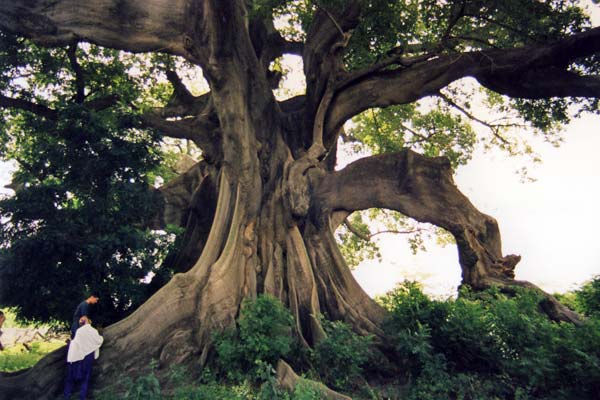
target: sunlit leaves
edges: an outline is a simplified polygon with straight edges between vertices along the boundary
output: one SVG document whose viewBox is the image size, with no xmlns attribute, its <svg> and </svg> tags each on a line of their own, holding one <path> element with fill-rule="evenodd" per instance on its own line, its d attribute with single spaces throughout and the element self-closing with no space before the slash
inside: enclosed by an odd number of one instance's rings
<svg viewBox="0 0 600 400">
<path fill-rule="evenodd" d="M 409 148 L 430 157 L 445 156 L 449 158 L 453 166 L 467 163 L 471 157 L 476 141 L 476 135 L 467 122 L 459 115 L 454 115 L 439 109 L 433 109 L 429 111 L 421 111 L 412 103 L 411 105 L 393 106 L 382 109 L 374 109 L 366 111 L 353 120 L 357 124 L 349 129 L 350 139 L 355 141 L 356 150 L 366 150 L 374 154 L 395 152 L 405 148 Z"/>
<path fill-rule="evenodd" d="M 451 234 L 443 229 L 429 224 L 419 223 L 394 210 L 379 209 L 376 208 L 352 213 L 336 231 L 336 238 L 340 246 L 341 252 L 350 268 L 356 268 L 362 261 L 376 259 L 381 262 L 382 257 L 379 245 L 379 240 L 385 237 L 389 240 L 403 241 L 408 243 L 412 254 L 416 254 L 420 251 L 427 251 L 426 242 L 430 242 L 434 237 L 437 245 L 442 246 L 455 243 Z"/>
<path fill-rule="evenodd" d="M 336 231 L 336 238 L 340 246 L 341 251 L 347 264 L 351 268 L 355 268 L 363 261 L 376 258 L 381 262 L 381 254 L 377 243 L 371 239 L 371 234 L 369 226 L 363 220 L 362 212 L 355 212 L 348 218 L 348 222 L 340 226 Z M 355 233 L 358 232 L 360 236 Z"/>
<path fill-rule="evenodd" d="M 414 43 L 424 26 L 424 16 L 419 13 L 424 6 L 424 2 L 416 1 L 396 1 L 374 0 L 367 3 L 363 19 L 353 34 L 349 46 L 346 59 L 349 68 L 359 68 L 370 64 L 380 58 L 385 56 L 387 52 L 397 47 L 404 47 L 410 43 Z M 435 27 L 435 22 L 430 26 Z"/>
</svg>

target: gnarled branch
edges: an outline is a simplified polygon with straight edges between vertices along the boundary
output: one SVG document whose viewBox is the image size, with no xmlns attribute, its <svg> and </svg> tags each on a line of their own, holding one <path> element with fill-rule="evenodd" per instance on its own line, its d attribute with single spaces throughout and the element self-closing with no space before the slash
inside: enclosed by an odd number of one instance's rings
<svg viewBox="0 0 600 400">
<path fill-rule="evenodd" d="M 408 149 L 398 153 L 367 157 L 354 162 L 343 169 L 326 176 L 316 190 L 313 215 L 326 217 L 339 210 L 349 212 L 371 208 L 383 208 L 395 210 L 420 222 L 427 222 L 448 230 L 456 240 L 462 272 L 462 281 L 476 289 L 486 288 L 492 285 L 505 286 L 517 285 L 534 287 L 534 285 L 514 280 L 514 269 L 521 257 L 513 255 L 502 256 L 500 235 L 497 223 L 493 218 L 480 212 L 454 185 L 449 161 L 445 158 L 427 158 Z M 568 321 L 577 322 L 578 316 L 560 305 L 549 295 L 545 296 L 553 306 L 553 317 Z"/>
<path fill-rule="evenodd" d="M 453 81 L 469 76 L 477 78 L 481 84 L 501 93 L 517 97 L 536 98 L 554 96 L 600 97 L 600 84 L 597 76 L 581 76 L 566 70 L 568 64 L 579 58 L 595 54 L 600 51 L 600 26 L 551 43 L 512 49 L 496 49 L 440 56 L 414 65 L 393 70 L 376 71 L 363 77 L 339 91 L 332 101 L 325 130 L 330 133 L 353 116 L 369 108 L 388 106 L 394 104 L 405 104 L 436 93 Z"/>
<path fill-rule="evenodd" d="M 142 115 L 142 122 L 147 126 L 158 130 L 166 136 L 173 138 L 192 140 L 204 153 L 206 158 L 213 162 L 221 158 L 222 154 L 221 145 L 221 140 L 219 126 L 209 118 L 199 117 L 193 117 L 175 120 L 167 120 L 162 113 L 160 109 L 147 112 Z"/>
</svg>

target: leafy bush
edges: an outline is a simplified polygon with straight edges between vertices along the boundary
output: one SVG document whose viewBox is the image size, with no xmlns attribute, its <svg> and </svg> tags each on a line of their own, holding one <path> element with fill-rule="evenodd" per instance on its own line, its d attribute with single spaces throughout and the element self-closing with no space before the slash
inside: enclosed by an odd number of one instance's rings
<svg viewBox="0 0 600 400">
<path fill-rule="evenodd" d="M 570 291 L 566 293 L 554 294 L 555 297 L 563 304 L 580 314 L 590 317 L 600 317 L 600 274 L 592 279 L 586 282 L 578 289 Z"/>
<path fill-rule="evenodd" d="M 262 295 L 253 301 L 245 301 L 239 317 L 237 330 L 231 329 L 215 336 L 215 345 L 217 353 L 217 362 L 222 371 L 226 371 L 227 377 L 236 381 L 241 381 L 247 373 L 254 378 L 260 378 L 261 368 L 265 369 L 265 364 L 273 366 L 281 358 L 285 356 L 291 351 L 293 343 L 292 330 L 293 317 L 280 301 L 269 295 Z"/>
<path fill-rule="evenodd" d="M 369 358 L 369 347 L 372 342 L 372 337 L 364 337 L 357 334 L 346 324 L 340 321 L 329 321 L 325 319 L 320 319 L 327 337 L 316 345 L 313 353 L 314 363 L 320 376 L 327 384 L 339 389 L 347 389 L 356 385 L 356 381 L 361 375 L 364 366 Z"/>
<path fill-rule="evenodd" d="M 600 320 L 591 318 L 581 326 L 564 323 L 555 323 L 539 312 L 541 296 L 533 291 L 516 289 L 516 296 L 508 297 L 494 288 L 477 295 L 463 290 L 458 299 L 443 302 L 428 299 L 415 283 L 406 282 L 379 300 L 391 312 L 384 328 L 391 340 L 402 368 L 407 372 L 407 378 L 411 383 L 409 398 L 418 399 L 456 398 L 461 399 L 517 398 L 552 399 L 594 399 L 600 391 Z"/>
<path fill-rule="evenodd" d="M 582 307 L 582 312 L 587 315 L 600 315 L 600 276 L 596 276 L 595 278 L 583 285 L 583 286 L 580 290 L 576 291 L 576 294 Z"/>
</svg>

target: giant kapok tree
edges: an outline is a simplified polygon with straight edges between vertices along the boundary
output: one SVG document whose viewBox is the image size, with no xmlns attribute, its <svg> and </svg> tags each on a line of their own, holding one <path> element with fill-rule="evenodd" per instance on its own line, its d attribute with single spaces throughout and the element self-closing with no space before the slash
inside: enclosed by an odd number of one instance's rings
<svg viewBox="0 0 600 400">
<path fill-rule="evenodd" d="M 212 333 L 233 325 L 243 300 L 266 292 L 280 299 L 292 311 L 299 340 L 310 347 L 325 335 L 317 315 L 348 322 L 357 333 L 381 335 L 380 325 L 386 313 L 354 281 L 332 233 L 353 212 L 375 208 L 397 211 L 418 221 L 440 226 L 452 234 L 458 248 L 463 283 L 475 289 L 534 285 L 513 279 L 519 256 L 503 255 L 498 225 L 493 218 L 478 211 L 452 182 L 452 163 L 469 160 L 465 150 L 477 140 L 465 126 L 470 119 L 488 127 L 489 136 L 477 139 L 514 152 L 514 128 L 526 123 L 548 136 L 574 112 L 598 112 L 600 35 L 574 1 L 381 1 L 323 0 L 319 1 L 163 0 L 76 1 L 2 0 L 0 4 L 0 28 L 9 34 L 26 38 L 41 47 L 64 49 L 74 58 L 91 45 L 137 53 L 161 53 L 151 62 L 174 55 L 201 69 L 210 89 L 196 96 L 178 75 L 178 62 L 164 61 L 161 68 L 172 87 L 170 97 L 153 108 L 137 109 L 142 126 L 166 137 L 190 139 L 201 151 L 203 159 L 164 188 L 162 222 L 186 227 L 176 264 L 177 274 L 129 317 L 106 328 L 103 354 L 97 369 L 100 379 L 114 372 L 131 373 L 155 358 L 161 367 L 181 363 L 204 365 L 210 358 Z M 0 378 L 0 398 L 45 398 L 60 388 L 64 353 L 58 351 L 27 372 Z M 342 139 L 367 142 L 375 139 L 358 131 L 361 126 L 373 129 L 379 114 L 391 134 L 373 148 L 378 152 L 335 171 L 337 148 Z M 117 93 L 110 95 L 111 84 L 102 85 L 103 96 L 91 97 L 75 61 L 71 65 L 73 101 L 91 113 L 102 112 L 125 98 Z M 1 107 L 24 110 L 42 120 L 61 120 L 47 96 L 30 96 L 2 86 Z M 281 80 L 280 57 L 289 54 L 301 56 L 305 81 L 304 93 L 281 100 L 273 95 Z M 488 122 L 474 104 L 478 101 L 503 113 L 517 113 L 519 122 Z M 576 322 L 577 317 L 548 294 L 543 308 L 554 319 Z M 363 121 L 345 129 L 345 122 L 362 114 Z M 469 84 L 480 94 L 469 97 Z M 476 82 L 465 85 L 461 78 L 473 78 Z"/>
</svg>

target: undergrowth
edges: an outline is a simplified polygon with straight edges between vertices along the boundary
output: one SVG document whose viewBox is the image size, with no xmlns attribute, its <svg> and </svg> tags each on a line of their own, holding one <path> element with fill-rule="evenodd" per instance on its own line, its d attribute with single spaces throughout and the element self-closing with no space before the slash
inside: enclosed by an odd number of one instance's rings
<svg viewBox="0 0 600 400">
<path fill-rule="evenodd" d="M 236 327 L 214 335 L 215 350 L 214 363 L 200 372 L 179 365 L 166 373 L 153 364 L 147 374 L 134 379 L 123 379 L 113 386 L 94 393 L 97 399 L 149 400 L 158 399 L 190 399 L 313 400 L 324 398 L 321 382 L 356 399 L 497 399 L 526 400 L 597 399 L 600 392 L 600 321 L 597 308 L 578 310 L 588 317 L 581 326 L 550 321 L 541 311 L 541 296 L 533 290 L 516 289 L 516 294 L 509 296 L 494 288 L 478 293 L 462 290 L 457 298 L 443 301 L 430 299 L 415 282 L 405 282 L 378 300 L 389 313 L 384 325 L 385 347 L 375 347 L 375 338 L 358 336 L 344 322 L 328 320 L 318 315 L 327 337 L 310 349 L 300 345 L 293 326 L 293 318 L 283 304 L 268 295 L 244 303 Z M 275 369 L 278 359 L 284 359 L 305 377 L 291 394 L 277 386 Z M 581 307 L 596 307 L 595 296 L 600 284 L 590 285 L 569 297 Z"/>
</svg>

